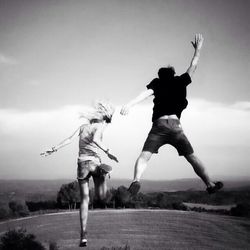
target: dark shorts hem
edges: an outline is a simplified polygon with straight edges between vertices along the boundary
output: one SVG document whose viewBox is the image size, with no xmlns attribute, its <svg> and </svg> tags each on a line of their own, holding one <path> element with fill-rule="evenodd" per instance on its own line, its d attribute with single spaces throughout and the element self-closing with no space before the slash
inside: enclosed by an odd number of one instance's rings
<svg viewBox="0 0 250 250">
<path fill-rule="evenodd" d="M 188 139 L 184 133 L 179 120 L 177 119 L 165 119 L 163 120 L 158 120 L 154 122 L 152 127 L 144 144 L 142 151 L 149 151 L 149 152 L 157 154 L 160 147 L 164 145 L 169 144 L 176 148 L 178 152 L 179 156 L 185 156 L 194 153 L 194 151 L 191 144 Z"/>
</svg>

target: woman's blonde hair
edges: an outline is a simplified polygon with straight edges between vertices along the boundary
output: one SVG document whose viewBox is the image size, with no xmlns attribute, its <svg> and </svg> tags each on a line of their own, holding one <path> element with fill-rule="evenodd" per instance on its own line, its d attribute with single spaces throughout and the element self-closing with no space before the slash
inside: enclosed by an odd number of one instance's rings
<svg viewBox="0 0 250 250">
<path fill-rule="evenodd" d="M 80 118 L 84 118 L 87 119 L 90 123 L 104 121 L 108 123 L 110 123 L 112 119 L 113 114 L 115 110 L 114 106 L 110 103 L 106 101 L 96 101 L 94 105 L 94 107 L 92 111 L 86 112 L 80 114 Z"/>
</svg>

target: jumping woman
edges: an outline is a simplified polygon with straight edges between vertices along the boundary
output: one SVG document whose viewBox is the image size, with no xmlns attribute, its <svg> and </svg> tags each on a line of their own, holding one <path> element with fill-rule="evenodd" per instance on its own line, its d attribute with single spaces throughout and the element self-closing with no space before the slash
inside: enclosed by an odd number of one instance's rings
<svg viewBox="0 0 250 250">
<path fill-rule="evenodd" d="M 91 176 L 94 182 L 96 198 L 103 203 L 105 203 L 107 189 L 106 180 L 106 175 L 113 169 L 106 164 L 102 164 L 99 152 L 101 149 L 111 159 L 118 162 L 117 158 L 112 154 L 110 153 L 110 149 L 102 143 L 103 132 L 107 126 L 111 122 L 114 111 L 114 107 L 108 103 L 100 102 L 96 104 L 95 109 L 92 113 L 80 115 L 80 116 L 88 119 L 88 123 L 82 125 L 70 136 L 57 145 L 40 154 L 46 156 L 58 151 L 61 148 L 71 143 L 73 138 L 78 135 L 79 137 L 79 149 L 77 175 L 80 191 L 80 223 L 81 229 L 80 242 L 79 246 L 82 247 L 87 246 L 86 228 L 88 215 L 89 195 L 89 180 Z"/>
</svg>

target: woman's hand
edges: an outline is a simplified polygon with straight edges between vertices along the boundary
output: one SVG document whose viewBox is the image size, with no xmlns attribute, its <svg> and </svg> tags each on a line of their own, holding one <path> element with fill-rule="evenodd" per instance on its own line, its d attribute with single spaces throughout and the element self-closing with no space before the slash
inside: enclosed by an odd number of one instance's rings
<svg viewBox="0 0 250 250">
<path fill-rule="evenodd" d="M 40 155 L 45 157 L 50 155 L 55 152 L 57 152 L 56 148 L 54 147 L 52 147 L 52 148 L 45 151 L 41 153 L 40 154 Z"/>
<path fill-rule="evenodd" d="M 116 161 L 118 164 L 118 159 L 113 155 L 108 152 L 107 151 L 107 156 L 112 160 Z"/>
</svg>

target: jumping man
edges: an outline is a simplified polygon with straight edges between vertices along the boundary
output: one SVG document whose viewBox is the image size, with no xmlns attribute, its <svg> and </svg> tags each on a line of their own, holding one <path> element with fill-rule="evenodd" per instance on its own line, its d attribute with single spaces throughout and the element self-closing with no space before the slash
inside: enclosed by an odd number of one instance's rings
<svg viewBox="0 0 250 250">
<path fill-rule="evenodd" d="M 181 114 L 188 104 L 186 97 L 186 88 L 191 83 L 191 79 L 197 67 L 203 42 L 203 38 L 201 34 L 196 34 L 195 39 L 192 43 L 195 51 L 189 67 L 185 73 L 179 76 L 176 76 L 174 67 L 170 66 L 164 68 L 160 68 L 158 72 L 158 78 L 153 79 L 147 86 L 147 90 L 142 92 L 134 99 L 122 108 L 120 113 L 123 115 L 127 115 L 131 107 L 153 95 L 154 99 L 153 115 L 152 119 L 153 125 L 144 144 L 142 151 L 136 162 L 134 172 L 134 179 L 128 190 L 132 195 L 136 195 L 140 188 L 140 179 L 153 153 L 158 153 L 158 149 L 165 144 L 169 144 L 176 148 L 180 156 L 184 156 L 186 159 L 192 166 L 196 174 L 200 177 L 207 187 L 207 191 L 209 194 L 214 193 L 223 187 L 223 183 L 211 181 L 206 171 L 204 166 L 197 156 L 196 156 L 190 143 L 183 131 L 180 121 Z"/>
</svg>

